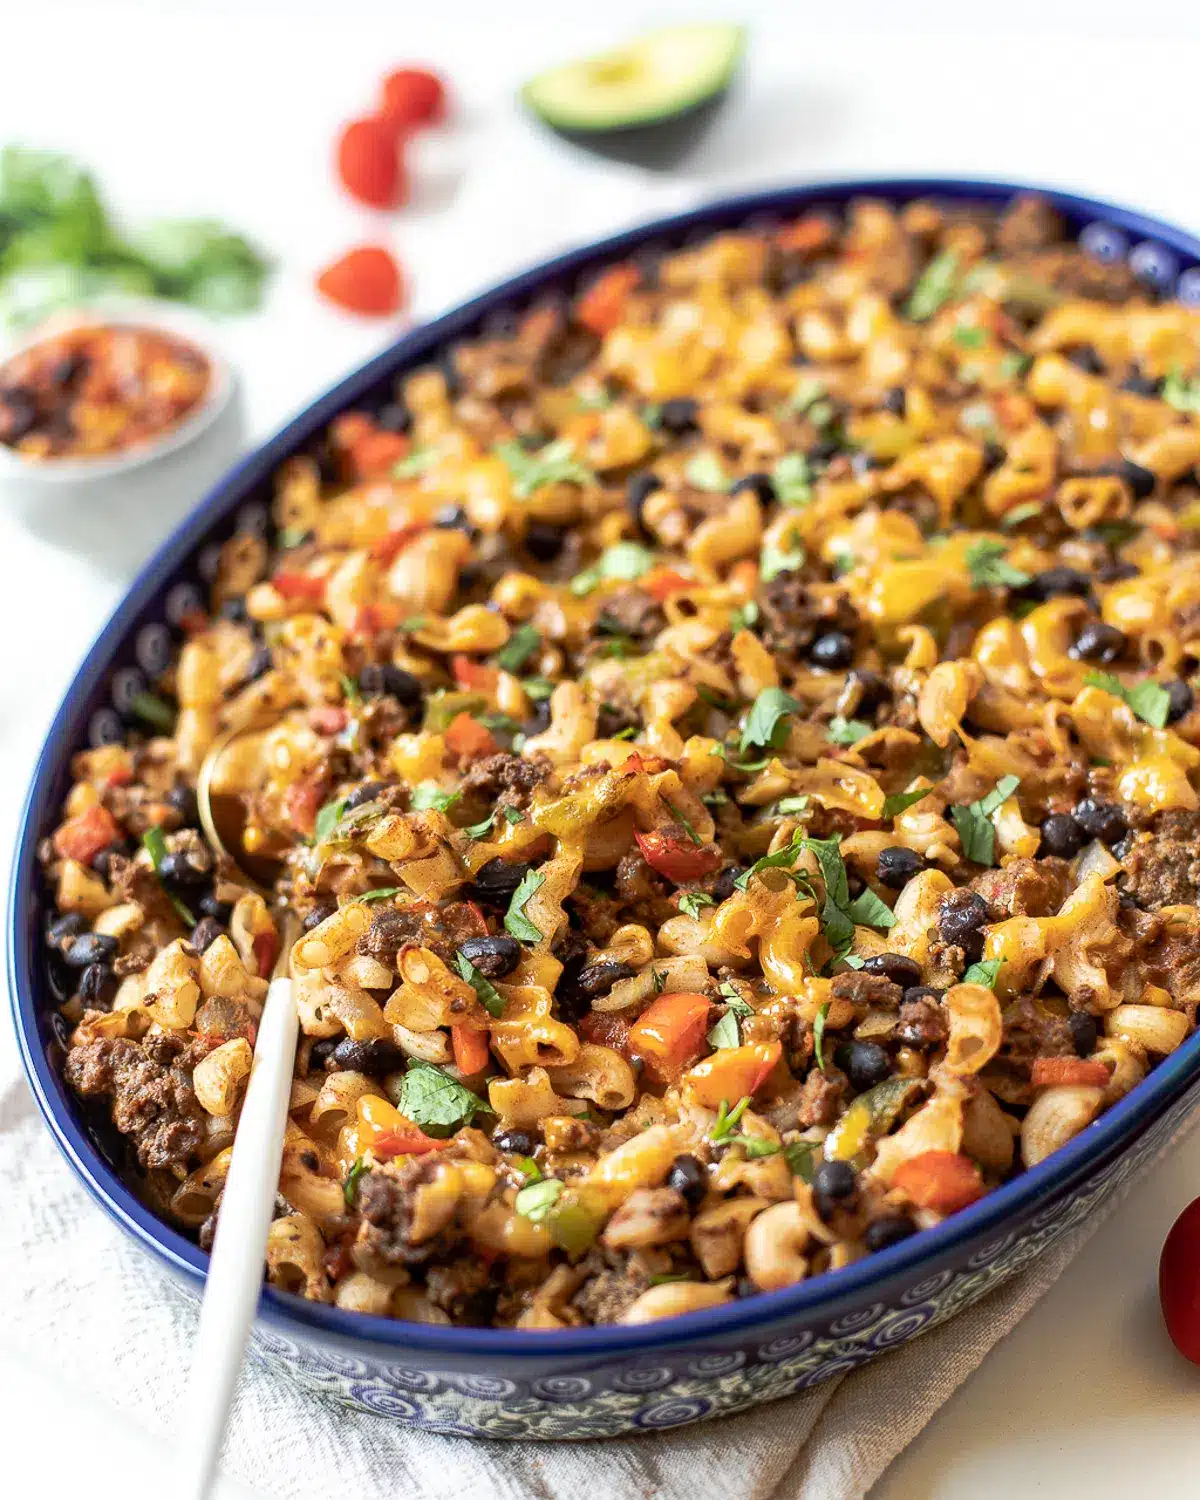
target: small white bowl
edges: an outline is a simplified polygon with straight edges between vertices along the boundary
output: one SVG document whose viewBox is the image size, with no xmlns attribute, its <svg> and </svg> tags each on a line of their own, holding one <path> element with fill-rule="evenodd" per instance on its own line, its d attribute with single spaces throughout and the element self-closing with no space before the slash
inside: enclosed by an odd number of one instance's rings
<svg viewBox="0 0 1200 1500">
<path fill-rule="evenodd" d="M 152 300 L 119 299 L 93 302 L 83 308 L 56 315 L 0 353 L 0 367 L 23 350 L 74 327 L 100 325 L 149 328 L 171 334 L 200 351 L 209 363 L 209 385 L 200 403 L 180 421 L 143 445 L 110 457 L 32 460 L 0 443 L 0 503 L 8 505 L 30 531 L 52 545 L 86 557 L 106 572 L 125 577 L 138 567 L 239 455 L 245 440 L 241 395 L 233 369 L 214 346 L 211 327 L 204 319 L 173 304 Z"/>
</svg>

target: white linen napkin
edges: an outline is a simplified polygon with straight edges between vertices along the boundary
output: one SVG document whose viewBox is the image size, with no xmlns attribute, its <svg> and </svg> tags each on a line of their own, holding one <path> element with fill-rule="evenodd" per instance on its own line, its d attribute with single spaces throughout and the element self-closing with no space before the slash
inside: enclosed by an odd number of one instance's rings
<svg viewBox="0 0 1200 1500">
<path fill-rule="evenodd" d="M 430 1434 L 305 1393 L 284 1374 L 253 1364 L 244 1371 L 225 1449 L 224 1470 L 275 1500 L 350 1493 L 363 1500 L 460 1500 L 464 1494 L 510 1500 L 716 1500 L 858 1500 L 989 1351 L 1032 1307 L 1123 1196 L 1123 1188 L 1013 1280 L 955 1318 L 849 1376 L 728 1419 L 646 1436 L 569 1444 L 472 1441 Z M 19 1312 L 0 1325 L 0 1342 L 32 1361 L 46 1348 L 69 1348 L 74 1380 L 165 1437 L 177 1428 L 196 1319 L 194 1308 L 87 1196 L 58 1154 L 22 1081 L 0 1092 L 0 1195 L 6 1205 L 4 1237 L 0 1238 L 0 1283 Z"/>
</svg>

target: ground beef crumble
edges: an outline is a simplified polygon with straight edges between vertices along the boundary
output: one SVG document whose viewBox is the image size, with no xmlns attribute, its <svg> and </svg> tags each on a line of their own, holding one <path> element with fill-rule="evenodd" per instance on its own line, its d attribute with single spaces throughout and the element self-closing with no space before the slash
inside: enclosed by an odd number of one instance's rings
<svg viewBox="0 0 1200 1500">
<path fill-rule="evenodd" d="M 125 1038 L 97 1038 L 69 1050 L 65 1066 L 67 1080 L 83 1097 L 109 1100 L 113 1123 L 121 1134 L 131 1137 L 140 1163 L 145 1169 L 184 1168 L 204 1137 L 206 1117 L 192 1090 L 190 1073 L 206 1049 L 169 1035 L 152 1033 L 139 1043 Z"/>
</svg>

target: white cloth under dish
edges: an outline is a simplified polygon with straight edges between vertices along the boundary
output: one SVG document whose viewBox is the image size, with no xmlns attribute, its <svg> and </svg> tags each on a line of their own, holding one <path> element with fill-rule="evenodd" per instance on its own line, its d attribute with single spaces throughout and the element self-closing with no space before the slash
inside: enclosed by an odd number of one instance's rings
<svg viewBox="0 0 1200 1500">
<path fill-rule="evenodd" d="M 729 1419 L 636 1438 L 569 1444 L 478 1442 L 429 1434 L 304 1393 L 287 1376 L 253 1366 L 243 1376 L 222 1467 L 266 1496 L 297 1500 L 347 1493 L 363 1500 L 461 1500 L 464 1495 L 503 1500 L 775 1500 L 858 1500 L 995 1344 L 1028 1312 L 1119 1200 L 1119 1192 L 1025 1272 L 949 1322 L 851 1376 Z M 20 1316 L 6 1320 L 0 1338 L 16 1352 L 33 1357 L 48 1348 L 69 1348 L 72 1378 L 164 1436 L 175 1428 L 195 1325 L 194 1309 L 165 1290 L 159 1269 L 94 1204 L 63 1163 L 22 1081 L 0 1093 L 0 1192 L 7 1209 L 0 1247 L 0 1285 Z"/>
</svg>

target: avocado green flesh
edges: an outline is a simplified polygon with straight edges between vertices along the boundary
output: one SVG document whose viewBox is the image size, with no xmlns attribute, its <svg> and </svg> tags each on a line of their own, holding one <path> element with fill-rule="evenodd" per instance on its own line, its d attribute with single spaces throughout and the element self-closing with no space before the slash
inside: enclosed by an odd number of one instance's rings
<svg viewBox="0 0 1200 1500">
<path fill-rule="evenodd" d="M 622 129 L 665 121 L 708 100 L 726 87 L 741 60 L 745 36 L 743 28 L 722 23 L 672 27 L 648 34 L 615 51 L 555 68 L 536 76 L 521 91 L 525 103 L 549 124 L 561 130 L 594 131 Z"/>
</svg>

